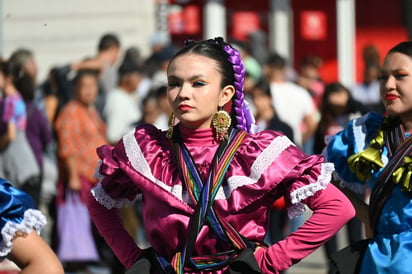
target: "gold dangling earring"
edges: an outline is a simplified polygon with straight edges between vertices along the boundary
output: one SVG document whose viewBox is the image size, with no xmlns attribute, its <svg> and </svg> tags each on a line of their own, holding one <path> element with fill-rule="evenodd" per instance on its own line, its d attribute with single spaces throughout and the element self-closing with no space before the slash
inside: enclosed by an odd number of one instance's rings
<svg viewBox="0 0 412 274">
<path fill-rule="evenodd" d="M 171 139 L 173 135 L 173 129 L 175 122 L 175 117 L 174 113 L 170 113 L 172 114 L 169 117 L 168 125 L 168 129 L 166 133 L 166 137 L 169 139 Z"/>
<path fill-rule="evenodd" d="M 216 138 L 219 142 L 225 139 L 228 139 L 228 130 L 231 124 L 231 118 L 229 114 L 224 110 L 220 110 L 215 113 L 215 114 L 212 121 L 214 127 L 216 131 Z"/>
</svg>

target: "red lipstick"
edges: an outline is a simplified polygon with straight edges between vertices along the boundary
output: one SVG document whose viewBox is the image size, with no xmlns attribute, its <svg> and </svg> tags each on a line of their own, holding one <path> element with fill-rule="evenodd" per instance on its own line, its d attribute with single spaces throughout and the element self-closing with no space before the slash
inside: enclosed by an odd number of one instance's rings
<svg viewBox="0 0 412 274">
<path fill-rule="evenodd" d="M 188 111 L 194 108 L 188 105 L 179 105 L 178 109 L 181 111 Z"/>
<path fill-rule="evenodd" d="M 393 94 L 386 94 L 385 96 L 385 100 L 390 101 L 397 99 L 398 99 L 398 96 L 397 96 Z"/>
</svg>

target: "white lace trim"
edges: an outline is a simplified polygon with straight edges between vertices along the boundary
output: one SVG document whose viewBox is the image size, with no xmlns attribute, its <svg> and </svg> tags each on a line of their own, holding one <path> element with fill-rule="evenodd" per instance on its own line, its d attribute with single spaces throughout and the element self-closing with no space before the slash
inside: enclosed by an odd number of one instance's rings
<svg viewBox="0 0 412 274">
<path fill-rule="evenodd" d="M 354 136 L 356 151 L 355 149 L 355 153 L 359 152 L 363 150 L 367 147 L 368 144 L 366 142 L 365 143 L 367 130 L 365 122 L 366 122 L 368 115 L 365 115 L 361 117 L 354 120 L 352 128 Z"/>
<path fill-rule="evenodd" d="M 216 196 L 216 200 L 221 199 L 228 199 L 233 191 L 242 186 L 249 185 L 256 183 L 264 173 L 280 154 L 290 146 L 295 146 L 286 136 L 282 136 L 274 139 L 267 148 L 265 148 L 262 152 L 256 159 L 253 163 L 251 167 L 251 171 L 249 176 L 232 176 L 227 179 L 228 185 L 223 188 L 221 187 L 218 191 Z"/>
<path fill-rule="evenodd" d="M 303 214 L 306 210 L 306 206 L 302 203 L 298 203 L 288 207 L 288 209 L 287 210 L 289 219 L 292 219 L 297 217 Z"/>
<path fill-rule="evenodd" d="M 321 166 L 321 173 L 318 177 L 316 182 L 299 188 L 295 190 L 290 194 L 292 206 L 288 210 L 289 217 L 292 218 L 301 215 L 305 210 L 304 204 L 300 205 L 302 200 L 312 196 L 320 190 L 324 190 L 331 180 L 332 176 L 332 172 L 334 171 L 334 165 L 331 163 L 323 163 Z"/>
<path fill-rule="evenodd" d="M 0 257 L 5 257 L 12 249 L 13 245 L 12 241 L 16 233 L 20 231 L 25 233 L 29 233 L 34 229 L 39 235 L 41 230 L 45 227 L 47 223 L 47 219 L 39 210 L 33 209 L 29 209 L 25 211 L 23 221 L 19 223 L 8 221 L 5 225 L 1 230 L 2 242 L 0 242 Z"/>
<path fill-rule="evenodd" d="M 105 176 L 100 173 L 99 171 L 102 164 L 102 160 L 99 159 L 98 162 L 97 166 L 95 170 L 94 175 L 93 177 L 97 179 L 100 183 L 102 181 Z"/>
<path fill-rule="evenodd" d="M 170 186 L 167 185 L 163 182 L 154 177 L 152 173 L 149 165 L 145 159 L 143 154 L 138 143 L 134 136 L 134 130 L 132 130 L 123 137 L 123 142 L 125 149 L 126 154 L 128 158 L 134 169 L 140 173 L 145 177 L 160 187 L 173 195 L 178 199 L 187 203 L 191 200 L 185 200 L 190 197 L 183 192 L 182 186 L 178 185 Z"/>
<path fill-rule="evenodd" d="M 125 198 L 121 199 L 114 199 L 109 196 L 105 191 L 101 185 L 100 181 L 95 187 L 91 189 L 91 192 L 95 199 L 95 200 L 108 209 L 117 208 L 127 207 L 132 206 L 135 202 L 137 198 L 137 195 L 133 201 L 131 201 Z"/>
</svg>

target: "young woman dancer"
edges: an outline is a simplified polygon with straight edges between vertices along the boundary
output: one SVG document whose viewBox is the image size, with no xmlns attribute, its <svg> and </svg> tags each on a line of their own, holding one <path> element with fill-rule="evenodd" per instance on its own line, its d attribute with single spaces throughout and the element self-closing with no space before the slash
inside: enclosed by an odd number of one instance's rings
<svg viewBox="0 0 412 274">
<path fill-rule="evenodd" d="M 371 239 L 359 264 L 359 273 L 371 274 L 378 273 L 412 273 L 412 269 L 409 265 L 412 258 L 412 198 L 411 172 L 412 136 L 412 41 L 407 41 L 398 44 L 389 50 L 384 60 L 382 70 L 380 74 L 380 93 L 386 111 L 385 115 L 378 113 L 372 112 L 350 122 L 345 129 L 333 137 L 329 143 L 325 154 L 328 160 L 335 163 L 337 178 L 339 184 L 351 199 L 356 209 L 357 215 L 365 224 L 367 235 Z M 372 189 L 369 206 L 361 200 L 357 199 L 353 192 L 361 192 L 366 183 Z"/>
<path fill-rule="evenodd" d="M 338 231 L 354 214 L 354 210 L 348 199 L 330 183 L 333 164 L 324 163 L 322 156 L 307 156 L 285 136 L 274 131 L 264 131 L 254 134 L 254 119 L 245 102 L 243 93 L 244 67 L 237 50 L 220 38 L 196 42 L 191 40 L 172 58 L 168 67 L 168 99 L 178 122 L 172 117 L 169 130 L 164 132 L 151 125 L 140 126 L 129 132 L 114 146 L 101 146 L 97 151 L 101 160 L 98 170 L 99 184 L 93 189 L 88 201 L 89 211 L 98 229 L 126 268 L 133 266 L 147 268 L 147 273 L 277 273 L 290 267 L 312 252 Z M 314 213 L 299 230 L 269 248 L 263 242 L 269 223 L 268 214 L 274 201 L 283 195 L 287 198 L 290 216 L 302 215 L 305 203 Z M 147 237 L 152 247 L 147 250 L 141 250 L 124 229 L 116 208 L 132 204 L 138 194 L 144 195 L 142 209 Z"/>
</svg>

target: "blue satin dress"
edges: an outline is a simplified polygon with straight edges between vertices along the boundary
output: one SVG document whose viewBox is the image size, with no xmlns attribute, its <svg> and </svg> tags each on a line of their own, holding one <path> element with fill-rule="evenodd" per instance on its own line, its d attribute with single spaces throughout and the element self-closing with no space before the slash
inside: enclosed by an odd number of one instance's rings
<svg viewBox="0 0 412 274">
<path fill-rule="evenodd" d="M 6 257 L 12 248 L 12 240 L 16 232 L 20 231 L 28 233 L 34 230 L 39 233 L 46 224 L 46 218 L 39 210 L 35 209 L 35 204 L 33 200 L 29 195 L 22 191 L 13 187 L 10 182 L 0 178 L 0 257 L 0 261 Z"/>
<path fill-rule="evenodd" d="M 363 258 L 360 273 L 365 274 L 383 273 L 404 274 L 412 273 L 412 194 L 401 190 L 400 186 L 396 185 L 394 188 L 391 195 L 385 204 L 377 224 L 377 234 L 371 241 Z M 374 137 L 383 120 L 383 115 L 375 113 L 370 113 L 348 123 L 344 130 L 333 137 L 328 144 L 324 154 L 327 160 L 334 163 L 336 171 L 341 180 L 343 180 L 345 185 L 355 191 L 361 191 L 366 183 L 372 189 L 381 170 L 375 172 L 367 182 L 362 182 L 358 180 L 354 174 L 349 169 L 347 162 L 348 157 L 365 149 L 368 145 L 372 137 Z M 382 160 L 385 166 L 388 162 L 388 152 L 385 146 L 382 153 Z"/>
</svg>

